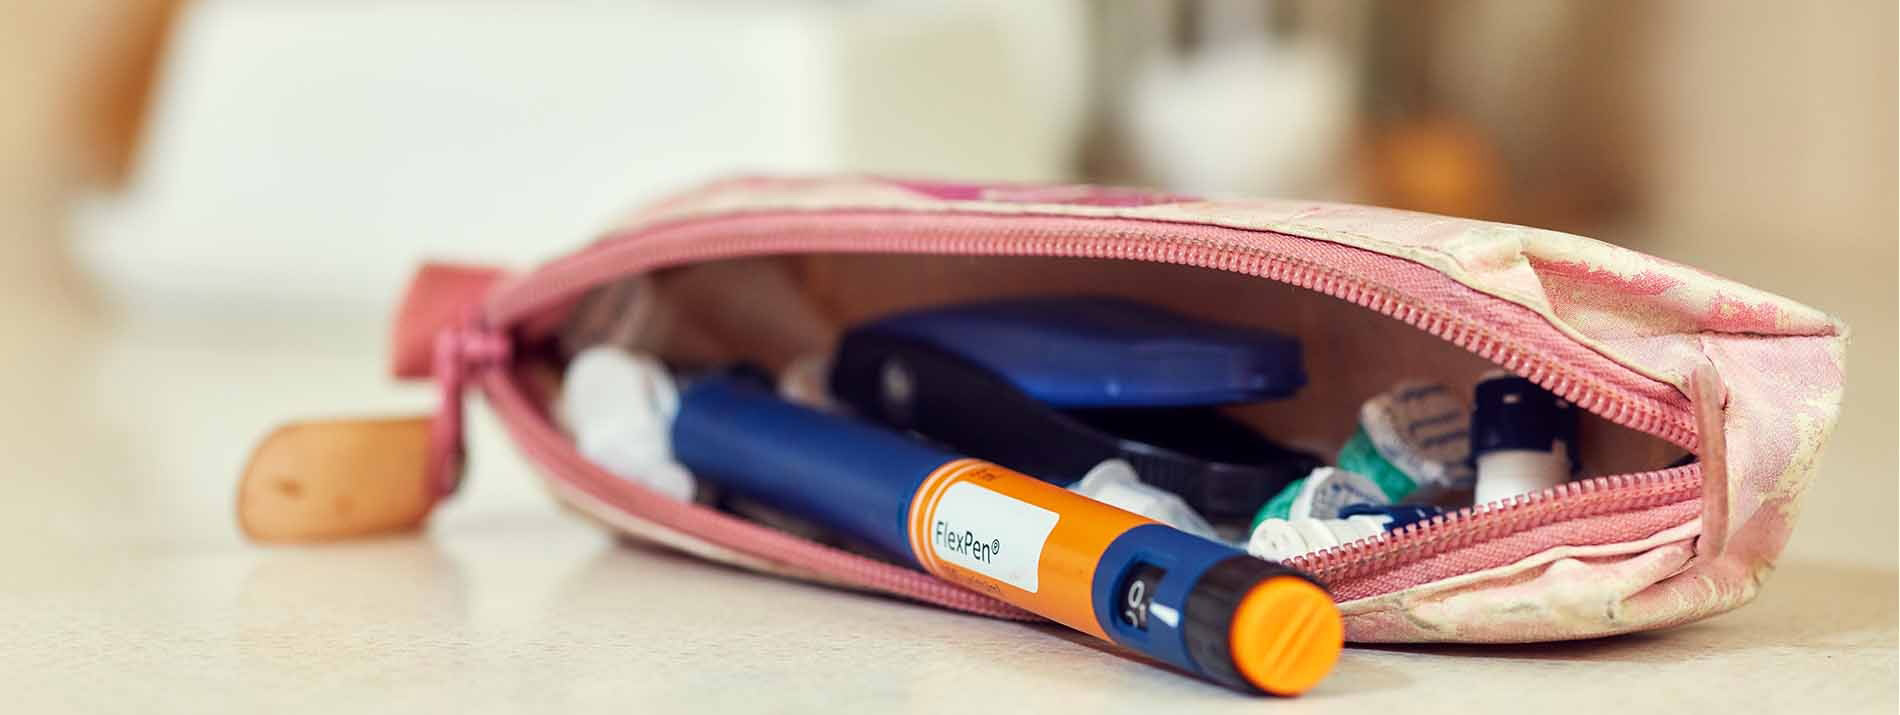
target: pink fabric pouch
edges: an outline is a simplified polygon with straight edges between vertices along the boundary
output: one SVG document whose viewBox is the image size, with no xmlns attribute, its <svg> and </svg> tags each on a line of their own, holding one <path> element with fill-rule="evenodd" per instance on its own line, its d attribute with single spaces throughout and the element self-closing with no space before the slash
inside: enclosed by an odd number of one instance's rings
<svg viewBox="0 0 1900 715">
<path fill-rule="evenodd" d="M 1401 378 L 1422 377 L 1465 383 L 1495 367 L 1522 375 L 1588 411 L 1581 437 L 1584 476 L 1553 489 L 1487 504 L 1293 560 L 1329 584 L 1345 615 L 1347 640 L 1361 642 L 1524 642 L 1591 637 L 1670 626 L 1721 613 L 1751 600 L 1783 545 L 1841 398 L 1846 327 L 1814 309 L 1683 266 L 1585 238 L 1529 228 L 1364 207 L 1292 201 L 1212 200 L 1099 187 L 954 185 L 865 178 L 742 178 L 709 185 L 645 209 L 592 245 L 521 274 L 431 265 L 418 274 L 397 321 L 394 362 L 398 375 L 439 381 L 444 400 L 431 437 L 433 489 L 451 492 L 459 469 L 462 393 L 478 389 L 523 450 L 542 466 L 554 496 L 614 530 L 747 568 L 1011 619 L 1034 616 L 927 575 L 830 547 L 707 507 L 671 499 L 588 463 L 549 416 L 563 345 L 597 317 L 644 311 L 639 334 L 618 338 L 686 363 L 747 359 L 780 369 L 831 343 L 841 326 L 898 309 L 975 297 L 1088 292 L 1122 294 L 1200 316 L 1293 332 L 1307 345 L 1310 385 L 1299 398 L 1240 412 L 1272 434 L 1331 453 L 1353 428 L 1358 403 Z M 636 286 L 603 301 L 613 284 Z"/>
</svg>

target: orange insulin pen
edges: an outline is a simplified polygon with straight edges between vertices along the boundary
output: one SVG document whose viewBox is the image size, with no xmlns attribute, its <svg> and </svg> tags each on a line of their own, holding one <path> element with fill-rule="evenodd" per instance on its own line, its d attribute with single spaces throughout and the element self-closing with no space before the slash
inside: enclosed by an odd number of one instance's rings
<svg viewBox="0 0 1900 715">
<path fill-rule="evenodd" d="M 800 516 L 882 549 L 925 571 L 1220 684 L 1248 692 L 1294 695 L 1311 688 L 1331 669 L 1342 646 L 1342 620 L 1330 596 L 1311 576 L 985 461 L 962 457 L 912 437 L 783 401 L 760 380 L 729 372 L 684 383 L 669 436 L 674 457 L 700 479 Z"/>
</svg>

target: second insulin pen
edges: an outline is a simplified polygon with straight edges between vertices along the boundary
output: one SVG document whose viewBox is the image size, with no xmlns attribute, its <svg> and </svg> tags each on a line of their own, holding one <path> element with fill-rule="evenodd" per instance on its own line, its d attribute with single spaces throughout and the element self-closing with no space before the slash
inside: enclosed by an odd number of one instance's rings
<svg viewBox="0 0 1900 715">
<path fill-rule="evenodd" d="M 1305 573 L 1099 502 L 998 465 L 957 455 L 914 438 L 783 401 L 758 381 L 730 373 L 683 383 L 670 433 L 672 455 L 698 478 L 798 515 L 880 548 L 930 573 L 1232 688 L 1290 696 L 1308 690 L 1330 670 L 1342 648 L 1342 618 L 1328 593 Z"/>
</svg>

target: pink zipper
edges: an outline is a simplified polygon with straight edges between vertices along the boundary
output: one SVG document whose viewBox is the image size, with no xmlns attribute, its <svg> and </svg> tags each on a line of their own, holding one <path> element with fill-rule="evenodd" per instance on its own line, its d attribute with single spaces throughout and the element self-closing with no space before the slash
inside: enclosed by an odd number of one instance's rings
<svg viewBox="0 0 1900 715">
<path fill-rule="evenodd" d="M 1695 498 L 1700 494 L 1699 466 L 1688 466 L 1624 475 L 1608 475 L 1567 483 L 1544 490 L 1517 496 L 1507 501 L 1476 505 L 1379 535 L 1296 557 L 1288 563 L 1307 571 L 1330 583 L 1343 582 L 1395 566 L 1471 546 L 1536 526 L 1567 520 L 1662 506 Z"/>
<path fill-rule="evenodd" d="M 1483 306 L 1476 316 L 1442 308 L 1392 285 L 1410 280 L 1449 281 L 1432 268 L 1363 249 L 1279 233 L 1147 220 L 957 213 L 829 211 L 743 213 L 654 226 L 611 236 L 575 254 L 554 261 L 493 293 L 487 306 L 487 325 L 509 326 L 605 282 L 656 269 L 713 260 L 775 254 L 848 253 L 1088 257 L 1190 265 L 1271 279 L 1346 300 L 1409 324 L 1473 352 L 1618 425 L 1655 435 L 1692 451 L 1698 447 L 1693 415 L 1674 388 L 1650 381 L 1559 334 L 1526 342 L 1513 334 L 1530 330 L 1556 331 L 1524 307 L 1465 288 L 1433 286 Z M 1535 527 L 1571 520 L 1638 511 L 1698 498 L 1702 484 L 1698 464 L 1679 468 L 1577 481 L 1501 503 L 1480 505 L 1393 532 L 1296 558 L 1292 561 L 1339 588 L 1341 584 Z M 566 444 L 528 444 L 530 451 L 572 451 Z M 560 440 L 554 432 L 530 430 L 520 438 Z M 1484 319 L 1518 321 L 1513 325 L 1487 324 Z"/>
</svg>

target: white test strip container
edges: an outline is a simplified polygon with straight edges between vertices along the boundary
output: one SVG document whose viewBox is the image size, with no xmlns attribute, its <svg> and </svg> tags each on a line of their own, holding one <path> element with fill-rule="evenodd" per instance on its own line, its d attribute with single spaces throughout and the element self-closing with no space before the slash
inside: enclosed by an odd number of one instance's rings
<svg viewBox="0 0 1900 715">
<path fill-rule="evenodd" d="M 1471 434 L 1471 448 L 1476 468 L 1475 502 L 1479 504 L 1504 500 L 1554 487 L 1567 481 L 1574 471 L 1577 416 L 1574 406 L 1525 378 L 1498 374 L 1483 379 L 1476 387 Z"/>
</svg>

